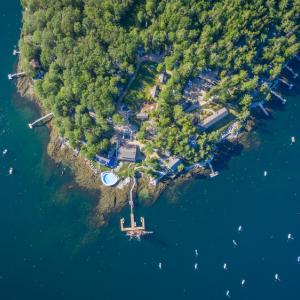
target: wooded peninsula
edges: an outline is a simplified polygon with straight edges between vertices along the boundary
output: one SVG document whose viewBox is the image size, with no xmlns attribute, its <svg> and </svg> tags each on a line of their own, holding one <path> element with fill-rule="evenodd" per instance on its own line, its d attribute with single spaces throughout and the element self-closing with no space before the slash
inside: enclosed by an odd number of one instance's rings
<svg viewBox="0 0 300 300">
<path fill-rule="evenodd" d="M 284 100 L 277 88 L 279 84 L 291 85 L 287 74 L 297 76 L 289 64 L 297 55 L 300 48 L 299 35 L 300 1 L 293 0 L 121 0 L 21 0 L 24 9 L 22 35 L 19 43 L 20 57 L 19 66 L 33 82 L 34 93 L 45 111 L 53 113 L 52 126 L 56 128 L 62 141 L 90 161 L 94 167 L 102 172 L 112 169 L 122 179 L 138 171 L 144 173 L 154 185 L 164 177 L 172 177 L 194 166 L 204 166 L 211 161 L 219 143 L 226 139 L 235 140 L 251 116 L 251 109 L 260 108 L 267 114 L 265 104 L 273 98 Z"/>
</svg>

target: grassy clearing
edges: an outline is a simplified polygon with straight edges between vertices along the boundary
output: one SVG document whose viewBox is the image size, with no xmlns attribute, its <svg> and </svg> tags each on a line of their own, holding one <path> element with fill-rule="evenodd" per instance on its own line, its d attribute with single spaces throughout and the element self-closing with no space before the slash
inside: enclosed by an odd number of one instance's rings
<svg viewBox="0 0 300 300">
<path fill-rule="evenodd" d="M 158 73 L 156 69 L 156 64 L 152 62 L 144 62 L 141 66 L 139 71 L 128 92 L 124 99 L 124 103 L 126 103 L 130 108 L 134 110 L 138 110 L 139 108 L 145 100 L 150 100 L 151 98 L 150 94 L 150 90 L 156 83 L 158 77 Z"/>
</svg>

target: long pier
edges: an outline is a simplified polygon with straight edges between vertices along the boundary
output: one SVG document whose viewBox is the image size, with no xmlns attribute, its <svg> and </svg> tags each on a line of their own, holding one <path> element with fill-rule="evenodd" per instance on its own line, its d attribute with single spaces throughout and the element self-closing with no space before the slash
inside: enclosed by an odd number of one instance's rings
<svg viewBox="0 0 300 300">
<path fill-rule="evenodd" d="M 213 167 L 211 163 L 212 162 L 208 162 L 208 165 L 211 171 L 210 176 L 212 178 L 219 175 L 219 172 L 218 171 L 214 171 Z"/>
<path fill-rule="evenodd" d="M 269 113 L 265 108 L 263 104 L 265 102 L 262 101 L 258 103 L 258 105 L 262 111 L 266 116 L 269 116 Z"/>
<path fill-rule="evenodd" d="M 55 115 L 52 113 L 53 112 L 49 113 L 46 115 L 38 119 L 33 122 L 28 124 L 29 128 L 31 129 L 36 125 L 39 123 L 48 121 Z"/>
<path fill-rule="evenodd" d="M 284 84 L 287 85 L 290 90 L 293 88 L 293 84 L 288 82 L 288 80 L 286 78 L 282 77 L 278 79 Z"/>
<path fill-rule="evenodd" d="M 21 77 L 26 75 L 26 73 L 24 72 L 18 72 L 20 73 L 8 74 L 8 79 L 10 80 Z"/>
<path fill-rule="evenodd" d="M 145 221 L 144 216 L 140 218 L 141 225 L 137 227 L 137 223 L 135 221 L 134 211 L 133 192 L 134 189 L 136 184 L 136 179 L 134 178 L 133 184 L 130 191 L 129 201 L 130 209 L 130 226 L 128 227 L 124 227 L 125 219 L 123 218 L 120 219 L 120 224 L 121 232 L 126 232 L 126 235 L 130 237 L 130 239 L 140 239 L 143 235 L 151 233 L 153 233 L 145 230 Z"/>
</svg>

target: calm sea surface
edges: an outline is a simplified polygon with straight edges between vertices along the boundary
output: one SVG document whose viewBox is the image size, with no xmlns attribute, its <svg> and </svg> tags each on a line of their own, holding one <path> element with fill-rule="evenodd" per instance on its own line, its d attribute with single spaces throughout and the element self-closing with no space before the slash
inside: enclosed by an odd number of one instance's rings
<svg viewBox="0 0 300 300">
<path fill-rule="evenodd" d="M 155 235 L 141 242 L 128 241 L 119 231 L 119 215 L 114 216 L 108 226 L 100 230 L 90 227 L 88 222 L 94 199 L 88 194 L 75 188 L 70 174 L 60 177 L 61 170 L 56 168 L 45 153 L 48 137 L 47 128 L 29 129 L 27 123 L 39 115 L 35 107 L 17 96 L 13 83 L 7 80 L 7 74 L 12 71 L 16 60 L 11 54 L 19 35 L 21 9 L 17 0 L 0 2 L 0 29 L 1 33 L 0 54 L 0 150 L 8 148 L 8 154 L 0 159 L 0 299 L 7 300 L 118 299 L 202 299 L 223 299 L 228 288 L 232 299 L 300 299 L 300 266 L 297 262 L 300 250 L 300 81 L 292 92 L 286 93 L 288 102 L 286 106 L 273 112 L 273 119 L 261 120 L 257 129 L 250 136 L 250 147 L 244 148 L 241 154 L 234 156 L 215 179 L 192 181 L 164 194 L 153 206 L 139 206 L 137 213 L 145 216 L 148 229 L 155 231 Z M 291 231 L 295 239 L 287 243 L 287 235 Z M 8 176 L 8 170 L 11 166 L 16 170 L 12 176 Z M 274 281 L 274 273 L 279 273 L 280 283 Z M 290 146 L 291 136 L 296 136 L 296 143 Z M 238 234 L 237 227 L 243 224 L 243 232 Z M 232 239 L 237 241 L 239 247 L 233 248 Z M 128 208 L 120 213 L 128 218 Z M 223 270 L 223 262 L 228 263 L 228 271 Z M 247 280 L 243 289 L 240 283 L 242 279 Z M 194 263 L 198 263 L 198 271 L 194 270 Z M 268 171 L 268 176 L 263 176 L 264 169 Z M 163 269 L 157 268 L 160 261 Z M 195 256 L 195 248 L 200 255 Z"/>
</svg>

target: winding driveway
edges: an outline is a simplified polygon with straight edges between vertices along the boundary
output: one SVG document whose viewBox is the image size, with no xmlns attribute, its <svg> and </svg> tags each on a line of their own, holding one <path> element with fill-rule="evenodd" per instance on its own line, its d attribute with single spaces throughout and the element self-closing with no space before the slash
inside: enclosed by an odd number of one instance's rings
<svg viewBox="0 0 300 300">
<path fill-rule="evenodd" d="M 121 106 L 122 102 L 128 91 L 131 85 L 135 79 L 137 75 L 141 65 L 144 62 L 149 61 L 157 63 L 160 63 L 163 57 L 163 55 L 147 54 L 146 55 L 137 57 L 137 64 L 135 72 L 134 72 L 129 81 L 127 85 L 120 95 L 117 100 L 117 109 L 119 110 Z"/>
</svg>

